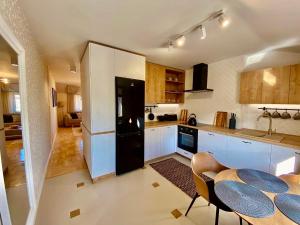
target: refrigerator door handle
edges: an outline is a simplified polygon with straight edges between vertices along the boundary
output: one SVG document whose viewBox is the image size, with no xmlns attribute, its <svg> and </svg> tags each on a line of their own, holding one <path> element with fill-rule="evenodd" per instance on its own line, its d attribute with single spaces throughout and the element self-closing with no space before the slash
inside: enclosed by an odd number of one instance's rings
<svg viewBox="0 0 300 225">
<path fill-rule="evenodd" d="M 118 97 L 118 108 L 117 106 L 118 110 L 118 117 L 123 117 L 123 113 L 122 102 L 122 97 Z"/>
</svg>

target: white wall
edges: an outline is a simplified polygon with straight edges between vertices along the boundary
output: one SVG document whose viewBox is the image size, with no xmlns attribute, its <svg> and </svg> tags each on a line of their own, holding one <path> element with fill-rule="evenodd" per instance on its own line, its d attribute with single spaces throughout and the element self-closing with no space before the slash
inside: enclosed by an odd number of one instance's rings
<svg viewBox="0 0 300 225">
<path fill-rule="evenodd" d="M 237 114 L 237 124 L 238 128 L 249 128 L 266 130 L 268 126 L 268 120 L 262 119 L 258 124 L 256 121 L 257 116 L 262 112 L 257 108 L 265 105 L 242 105 L 238 103 L 239 95 L 239 86 L 240 72 L 250 70 L 268 67 L 277 66 L 300 63 L 300 54 L 281 52 L 271 52 L 267 53 L 258 53 L 253 55 L 236 57 L 209 64 L 208 69 L 208 88 L 214 89 L 214 92 L 200 93 L 186 94 L 185 99 L 185 104 L 180 107 L 183 108 L 187 108 L 190 113 L 196 113 L 199 122 L 211 124 L 213 123 L 216 111 L 226 111 L 230 113 L 233 112 Z M 277 132 L 281 132 L 300 135 L 300 121 L 290 120 L 274 119 L 273 128 L 277 128 Z M 186 88 L 190 90 L 192 82 L 192 69 L 186 71 Z M 300 109 L 300 105 L 288 106 L 284 105 L 274 106 L 280 108 L 291 107 Z"/>
<path fill-rule="evenodd" d="M 44 181 L 44 176 L 51 147 L 50 114 L 49 109 L 50 105 L 49 96 L 48 75 L 43 61 L 31 32 L 25 15 L 20 5 L 19 1 L 5 0 L 0 0 L 0 14 L 14 33 L 17 38 L 25 50 L 26 78 L 27 95 L 22 99 L 28 107 L 29 122 L 28 127 L 29 125 L 30 145 L 34 190 L 36 199 L 36 203 L 38 202 Z"/>
</svg>

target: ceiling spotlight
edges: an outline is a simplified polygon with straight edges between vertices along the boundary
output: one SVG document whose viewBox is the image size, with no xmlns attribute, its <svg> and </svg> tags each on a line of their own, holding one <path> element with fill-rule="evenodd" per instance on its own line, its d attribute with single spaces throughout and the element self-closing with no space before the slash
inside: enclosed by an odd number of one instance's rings
<svg viewBox="0 0 300 225">
<path fill-rule="evenodd" d="M 11 56 L 11 65 L 15 67 L 19 66 L 18 65 L 18 60 L 16 56 Z"/>
<path fill-rule="evenodd" d="M 9 82 L 10 81 L 6 78 L 4 78 L 0 80 L 5 84 L 8 84 Z"/>
<path fill-rule="evenodd" d="M 77 69 L 75 65 L 70 65 L 70 72 L 76 74 L 77 73 Z"/>
<path fill-rule="evenodd" d="M 176 40 L 176 44 L 178 47 L 182 47 L 185 43 L 186 39 L 184 35 L 179 36 Z"/>
<path fill-rule="evenodd" d="M 174 47 L 174 45 L 172 41 L 170 40 L 169 39 L 168 46 L 168 51 L 171 51 Z"/>
<path fill-rule="evenodd" d="M 222 14 L 223 15 L 219 16 L 218 20 L 221 26 L 221 27 L 225 28 L 226 27 L 230 24 L 230 20 L 227 18 Z"/>
<path fill-rule="evenodd" d="M 200 37 L 203 41 L 206 37 L 206 30 L 204 26 L 202 25 L 200 25 L 199 29 L 200 33 Z"/>
</svg>

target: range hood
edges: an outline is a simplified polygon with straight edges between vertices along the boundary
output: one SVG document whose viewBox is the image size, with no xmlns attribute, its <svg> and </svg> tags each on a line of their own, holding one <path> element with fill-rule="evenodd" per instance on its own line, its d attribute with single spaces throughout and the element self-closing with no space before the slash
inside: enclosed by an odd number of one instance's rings
<svg viewBox="0 0 300 225">
<path fill-rule="evenodd" d="M 208 67 L 208 65 L 204 63 L 202 63 L 193 66 L 193 85 L 191 90 L 185 90 L 185 92 L 209 92 L 214 90 L 212 89 L 207 88 Z"/>
</svg>

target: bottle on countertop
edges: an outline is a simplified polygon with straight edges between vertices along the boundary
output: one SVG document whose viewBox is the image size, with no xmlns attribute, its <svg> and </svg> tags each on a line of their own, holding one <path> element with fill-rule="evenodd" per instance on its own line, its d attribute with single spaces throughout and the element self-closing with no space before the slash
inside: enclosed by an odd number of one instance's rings
<svg viewBox="0 0 300 225">
<path fill-rule="evenodd" d="M 229 129 L 236 129 L 236 114 L 235 113 L 231 113 L 231 118 L 229 120 Z"/>
</svg>

